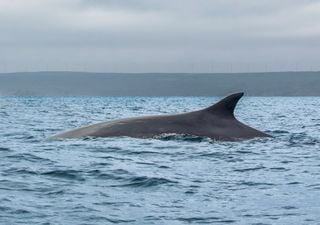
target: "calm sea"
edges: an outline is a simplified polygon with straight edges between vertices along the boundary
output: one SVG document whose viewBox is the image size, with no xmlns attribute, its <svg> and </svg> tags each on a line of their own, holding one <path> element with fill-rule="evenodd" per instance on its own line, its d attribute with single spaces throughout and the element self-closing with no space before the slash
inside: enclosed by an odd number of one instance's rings
<svg viewBox="0 0 320 225">
<path fill-rule="evenodd" d="M 236 115 L 239 120 L 274 136 L 274 139 L 257 139 L 239 142 L 215 142 L 207 138 L 185 137 L 181 136 L 159 139 L 107 138 L 55 141 L 46 139 L 59 132 L 89 124 L 119 118 L 146 115 L 185 112 L 209 106 L 219 98 L 213 97 L 50 97 L 0 97 L 0 224 L 138 224 L 297 224 L 320 224 L 320 97 L 244 97 L 237 106 Z"/>
</svg>

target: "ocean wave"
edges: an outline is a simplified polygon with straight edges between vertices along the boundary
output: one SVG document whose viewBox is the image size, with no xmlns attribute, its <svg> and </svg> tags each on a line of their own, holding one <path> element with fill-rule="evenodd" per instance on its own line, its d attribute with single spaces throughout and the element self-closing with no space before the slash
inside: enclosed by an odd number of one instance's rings
<svg viewBox="0 0 320 225">
<path fill-rule="evenodd" d="M 31 162 L 36 162 L 40 163 L 45 162 L 49 162 L 49 163 L 53 162 L 53 161 L 47 158 L 45 158 L 38 156 L 34 154 L 28 153 L 17 153 L 19 154 L 14 154 L 7 156 L 6 157 L 13 160 L 23 160 Z"/>
<path fill-rule="evenodd" d="M 309 145 L 313 146 L 319 144 L 320 144 L 320 139 L 315 137 L 311 136 L 304 132 L 300 132 L 302 133 L 292 133 L 288 138 L 288 146 L 293 147 L 297 147 Z"/>
<path fill-rule="evenodd" d="M 266 169 L 266 167 L 262 166 L 256 166 L 258 167 L 253 167 L 245 168 L 241 169 L 239 168 L 232 170 L 235 172 L 244 172 L 255 171 L 263 169 Z"/>
<path fill-rule="evenodd" d="M 12 149 L 5 147 L 0 147 L 0 152 L 7 152 L 14 151 Z"/>
<path fill-rule="evenodd" d="M 193 223 L 210 224 L 215 223 L 222 224 L 226 224 L 235 223 L 236 221 L 237 220 L 228 219 L 221 217 L 208 217 L 204 216 L 202 217 L 181 217 L 176 219 L 179 221 L 181 221 L 189 223 Z"/>
<path fill-rule="evenodd" d="M 81 172 L 80 171 L 72 170 L 51 170 L 53 171 L 43 172 L 39 175 L 49 176 L 50 177 L 63 179 L 70 180 L 84 181 L 85 179 L 81 176 Z"/>
<path fill-rule="evenodd" d="M 137 177 L 133 177 L 126 179 L 126 183 L 117 185 L 113 185 L 111 186 L 122 187 L 138 187 L 145 188 L 157 186 L 166 184 L 167 185 L 171 185 L 179 183 L 175 181 L 174 181 L 164 178 L 153 177 L 143 176 L 135 176 Z"/>
</svg>

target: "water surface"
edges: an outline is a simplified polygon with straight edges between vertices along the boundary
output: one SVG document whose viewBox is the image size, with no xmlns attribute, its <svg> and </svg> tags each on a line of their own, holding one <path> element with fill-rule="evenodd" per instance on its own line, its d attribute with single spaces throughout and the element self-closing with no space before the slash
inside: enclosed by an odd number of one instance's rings
<svg viewBox="0 0 320 225">
<path fill-rule="evenodd" d="M 88 124 L 119 118 L 144 115 L 184 112 L 206 107 L 218 99 L 214 97 L 67 97 L 1 97 L 0 105 L 0 224 L 7 224 L 161 224 L 318 224 L 320 218 L 320 97 L 243 97 L 236 110 L 237 119 L 272 135 L 273 139 L 256 139 L 239 142 L 215 142 L 207 138 L 185 137 L 181 136 L 158 139 L 111 138 L 83 139 L 60 141 L 46 139 L 56 133 Z"/>
</svg>

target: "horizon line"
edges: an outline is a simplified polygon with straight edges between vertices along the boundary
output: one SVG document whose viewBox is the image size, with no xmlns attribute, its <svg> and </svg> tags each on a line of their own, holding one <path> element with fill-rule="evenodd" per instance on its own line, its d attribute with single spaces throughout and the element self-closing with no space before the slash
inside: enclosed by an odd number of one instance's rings
<svg viewBox="0 0 320 225">
<path fill-rule="evenodd" d="M 320 70 L 303 70 L 299 71 L 295 70 L 279 71 L 263 71 L 251 72 L 253 71 L 247 72 L 104 72 L 98 71 L 100 72 L 91 71 L 87 71 L 67 70 L 38 70 L 40 71 L 34 70 L 36 71 L 26 71 L 6 72 L 0 72 L 0 74 L 9 74 L 30 73 L 81 73 L 102 74 L 184 74 L 188 75 L 197 74 L 258 74 L 279 73 L 319 73 L 320 71 Z"/>
</svg>

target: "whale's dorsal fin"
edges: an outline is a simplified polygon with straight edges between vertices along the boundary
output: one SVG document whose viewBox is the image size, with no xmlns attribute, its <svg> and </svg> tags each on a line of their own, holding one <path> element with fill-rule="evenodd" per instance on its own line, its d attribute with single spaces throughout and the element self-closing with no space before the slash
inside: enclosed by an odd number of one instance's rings
<svg viewBox="0 0 320 225">
<path fill-rule="evenodd" d="M 224 98 L 217 103 L 205 109 L 205 111 L 206 111 L 210 113 L 228 117 L 234 117 L 234 110 L 239 100 L 244 94 L 245 93 L 242 92 L 238 93 L 232 94 Z"/>
</svg>

